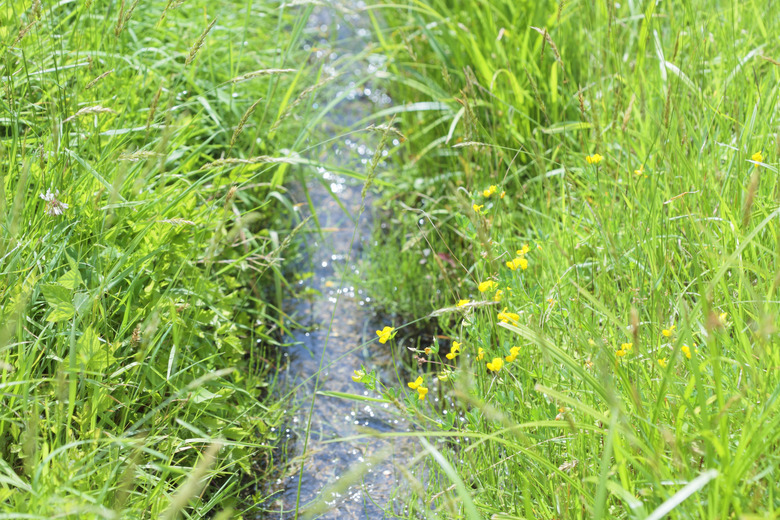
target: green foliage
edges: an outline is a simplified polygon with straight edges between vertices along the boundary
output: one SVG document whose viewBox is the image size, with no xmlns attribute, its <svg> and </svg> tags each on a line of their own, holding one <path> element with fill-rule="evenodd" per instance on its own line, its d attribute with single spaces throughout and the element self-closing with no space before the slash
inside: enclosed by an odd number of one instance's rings
<svg viewBox="0 0 780 520">
<path fill-rule="evenodd" d="M 428 353 L 423 374 L 432 395 L 442 389 L 454 400 L 434 410 L 405 387 L 423 436 L 450 438 L 421 464 L 438 468 L 423 487 L 412 485 L 421 514 L 431 515 L 431 504 L 443 515 L 500 518 L 663 518 L 775 518 L 780 510 L 775 475 L 780 458 L 777 310 L 778 263 L 777 156 L 778 78 L 776 34 L 780 17 L 768 15 L 760 2 L 545 2 L 432 0 L 410 3 L 382 40 L 392 57 L 393 96 L 404 101 L 399 117 L 407 160 L 388 195 L 392 224 L 376 235 L 382 241 L 366 276 L 387 307 L 415 319 L 436 310 L 441 336 L 462 343 L 454 359 Z M 494 373 L 485 366 L 495 358 L 506 359 L 514 345 L 521 354 Z M 511 269 L 506 262 L 525 257 L 529 267 Z M 480 293 L 479 283 L 495 280 L 497 288 Z M 456 309 L 459 298 L 475 302 Z"/>
<path fill-rule="evenodd" d="M 0 5 L 0 174 L 0 386 L 4 389 L 0 417 L 0 509 L 29 518 L 68 516 L 80 518 L 171 518 L 183 509 L 192 517 L 204 517 L 236 505 L 250 471 L 262 478 L 252 461 L 272 459 L 273 427 L 282 415 L 271 397 L 274 379 L 266 377 L 274 362 L 274 350 L 258 350 L 257 343 L 272 344 L 280 323 L 278 292 L 267 296 L 267 288 L 283 282 L 278 259 L 294 221 L 277 207 L 288 203 L 282 184 L 292 161 L 278 150 L 299 142 L 304 131 L 290 105 L 305 88 L 303 71 L 290 62 L 306 62 L 294 50 L 309 10 L 285 10 L 270 2 L 222 2 L 217 13 L 209 2 L 94 2 L 35 3 L 7 2 Z M 297 111 L 309 110 L 301 97 Z"/>
</svg>

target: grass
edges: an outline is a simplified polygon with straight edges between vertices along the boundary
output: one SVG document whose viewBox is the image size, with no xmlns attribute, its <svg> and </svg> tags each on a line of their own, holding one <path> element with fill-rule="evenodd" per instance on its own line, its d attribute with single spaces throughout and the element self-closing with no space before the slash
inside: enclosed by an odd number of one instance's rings
<svg viewBox="0 0 780 520">
<path fill-rule="evenodd" d="M 313 72 L 299 46 L 310 8 L 286 9 L 275 3 L 230 1 L 216 9 L 210 2 L 113 2 L 97 0 L 77 3 L 5 2 L 0 4 L 1 95 L 0 100 L 0 348 L 0 506 L 4 518 L 172 518 L 231 517 L 243 514 L 255 482 L 274 469 L 274 440 L 283 412 L 275 397 L 278 338 L 288 325 L 280 304 L 287 287 L 282 261 L 299 225 L 283 183 L 300 159 L 295 154 L 311 129 L 300 116 L 311 114 Z"/>
<path fill-rule="evenodd" d="M 623 3 L 420 0 L 382 6 L 376 10 L 392 25 L 377 34 L 389 56 L 391 94 L 397 102 L 405 162 L 385 192 L 388 224 L 376 234 L 381 243 L 366 266 L 368 285 L 384 306 L 409 321 L 428 315 L 442 348 L 419 352 L 424 400 L 413 389 L 392 385 L 383 392 L 404 399 L 426 456 L 410 468 L 410 518 L 778 518 L 780 498 L 775 482 L 780 458 L 780 387 L 777 325 L 780 272 L 778 214 L 778 44 L 772 37 L 780 21 L 762 2 L 629 2 Z M 450 360 L 444 355 L 451 341 L 460 342 L 460 354 Z M 477 285 L 490 279 L 497 286 L 480 293 Z M 460 298 L 473 302 L 456 308 Z"/>
<path fill-rule="evenodd" d="M 391 150 L 405 159 L 373 180 L 384 190 L 386 217 L 364 271 L 373 298 L 402 321 L 435 330 L 433 344 L 418 343 L 412 380 L 380 387 L 384 399 L 410 417 L 416 429 L 399 434 L 419 439 L 421 450 L 404 468 L 409 492 L 403 515 L 409 518 L 779 518 L 780 498 L 775 482 L 780 456 L 777 296 L 780 275 L 777 172 L 778 30 L 780 18 L 761 0 L 609 3 L 497 0 L 411 0 L 367 7 L 387 63 L 386 84 L 397 104 L 353 125 L 356 130 L 391 117 L 406 139 Z M 321 137 L 318 126 L 348 93 L 346 89 L 319 107 L 312 102 L 328 78 L 302 45 L 312 7 L 259 2 L 186 2 L 0 3 L 1 92 L 0 97 L 0 389 L 0 505 L 6 518 L 189 518 L 250 516 L 253 486 L 278 464 L 272 449 L 284 409 L 276 401 L 277 340 L 293 321 L 282 311 L 283 298 L 293 292 L 281 262 L 301 225 L 284 185 L 292 173 L 306 182 L 334 136 Z M 380 384 L 368 366 L 363 382 Z"/>
</svg>

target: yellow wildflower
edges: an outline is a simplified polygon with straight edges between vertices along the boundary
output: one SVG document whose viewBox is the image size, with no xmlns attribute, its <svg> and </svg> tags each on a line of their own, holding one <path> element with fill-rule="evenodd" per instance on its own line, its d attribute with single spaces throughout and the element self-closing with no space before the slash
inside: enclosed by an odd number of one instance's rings
<svg viewBox="0 0 780 520">
<path fill-rule="evenodd" d="M 764 156 L 762 155 L 762 151 L 758 151 L 751 156 L 751 159 L 757 163 L 763 162 Z M 758 168 L 759 164 L 758 164 L 754 164 L 754 167 Z"/>
<path fill-rule="evenodd" d="M 550 307 L 554 306 L 556 302 L 558 301 L 552 298 L 548 298 L 547 301 Z"/>
<path fill-rule="evenodd" d="M 386 326 L 380 331 L 376 331 L 379 338 L 379 342 L 384 345 L 391 337 L 393 333 L 394 329 L 390 326 Z"/>
<path fill-rule="evenodd" d="M 480 347 L 478 350 L 478 353 L 475 360 L 480 361 L 484 358 L 484 349 Z"/>
<path fill-rule="evenodd" d="M 623 357 L 630 353 L 632 349 L 633 345 L 633 343 L 622 343 L 620 347 L 616 352 L 616 355 L 618 358 Z"/>
<path fill-rule="evenodd" d="M 424 353 L 429 356 L 430 356 L 432 352 L 432 348 L 431 347 L 427 347 L 424 349 Z"/>
<path fill-rule="evenodd" d="M 683 345 L 681 348 L 681 350 L 687 359 L 691 359 L 691 353 L 690 349 L 687 345 Z"/>
<path fill-rule="evenodd" d="M 487 368 L 491 371 L 494 372 L 498 372 L 503 366 L 504 362 L 502 358 L 498 357 L 496 357 L 490 362 L 486 363 Z"/>
<path fill-rule="evenodd" d="M 460 349 L 461 343 L 454 341 L 451 348 L 450 353 L 446 354 L 446 358 L 450 360 L 452 360 L 456 358 L 460 353 Z"/>
<path fill-rule="evenodd" d="M 506 192 L 504 191 L 502 191 L 499 196 L 501 200 L 502 199 L 505 197 Z"/>
<path fill-rule="evenodd" d="M 636 176 L 640 176 L 644 175 L 644 165 L 643 165 L 638 169 L 633 171 Z"/>
<path fill-rule="evenodd" d="M 408 386 L 412 389 L 418 389 L 423 383 L 423 379 L 421 376 L 417 376 L 419 377 L 413 382 L 407 382 Z"/>
<path fill-rule="evenodd" d="M 479 292 L 487 292 L 485 291 L 491 290 L 497 287 L 498 286 L 497 282 L 496 282 L 492 280 L 488 280 L 479 284 L 478 287 Z"/>
<path fill-rule="evenodd" d="M 358 382 L 360 382 L 365 375 L 365 372 L 362 370 L 354 370 L 354 374 L 351 376 L 353 381 Z"/>
<path fill-rule="evenodd" d="M 515 322 L 519 322 L 519 315 L 515 313 L 510 312 L 506 312 L 506 307 L 500 313 L 499 311 L 498 317 L 499 321 L 506 323 L 511 322 L 509 321 Z"/>
<path fill-rule="evenodd" d="M 657 361 L 659 365 L 663 368 L 666 368 L 668 364 L 666 358 L 659 358 Z"/>
<path fill-rule="evenodd" d="M 506 362 L 513 362 L 519 354 L 520 348 L 516 346 L 510 348 L 510 354 L 511 355 L 505 356 Z"/>
<path fill-rule="evenodd" d="M 528 244 L 524 244 L 521 249 L 516 251 L 516 253 L 518 256 L 522 256 L 526 254 L 530 251 L 530 246 L 529 248 Z"/>
<path fill-rule="evenodd" d="M 462 307 L 472 302 L 468 299 L 461 299 L 457 301 L 456 307 Z"/>
<path fill-rule="evenodd" d="M 475 202 L 472 207 L 475 212 L 479 214 L 484 207 L 484 205 L 477 205 Z"/>
<path fill-rule="evenodd" d="M 495 185 L 491 185 L 489 188 L 482 191 L 482 195 L 487 198 L 494 194 L 497 190 L 497 188 Z"/>
<path fill-rule="evenodd" d="M 666 337 L 671 337 L 674 333 L 674 331 L 676 327 L 677 326 L 673 325 L 668 329 L 663 329 L 662 331 L 662 335 Z"/>
<path fill-rule="evenodd" d="M 494 296 L 494 301 L 499 302 L 500 302 L 503 295 L 503 291 L 499 289 L 500 290 L 497 290 Z"/>
<path fill-rule="evenodd" d="M 424 387 L 421 386 L 417 388 L 418 395 L 418 399 L 420 400 L 424 400 L 428 392 L 428 388 Z"/>
<path fill-rule="evenodd" d="M 526 270 L 528 266 L 528 262 L 523 256 L 519 256 L 514 259 L 506 262 L 508 268 L 514 271 L 519 267 L 523 270 Z"/>
<path fill-rule="evenodd" d="M 725 327 L 728 325 L 728 315 L 725 311 L 719 315 L 718 319 L 722 326 Z"/>
<path fill-rule="evenodd" d="M 599 154 L 597 153 L 591 156 L 586 156 L 586 160 L 588 164 L 595 165 L 593 164 L 597 164 L 604 158 Z"/>
</svg>

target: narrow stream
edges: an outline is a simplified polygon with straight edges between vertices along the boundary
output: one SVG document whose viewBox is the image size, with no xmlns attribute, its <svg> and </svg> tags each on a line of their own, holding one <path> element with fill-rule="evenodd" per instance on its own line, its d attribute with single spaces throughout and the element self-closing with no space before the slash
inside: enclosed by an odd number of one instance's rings
<svg viewBox="0 0 780 520">
<path fill-rule="evenodd" d="M 340 519 L 377 519 L 393 517 L 404 508 L 394 495 L 400 478 L 398 467 L 409 461 L 412 447 L 409 442 L 371 438 L 345 442 L 327 442 L 367 432 L 407 431 L 408 425 L 383 403 L 356 401 L 318 394 L 312 408 L 315 380 L 323 355 L 323 369 L 319 379 L 318 392 L 341 392 L 369 396 L 364 386 L 352 381 L 353 371 L 362 365 L 377 370 L 384 381 L 395 380 L 395 365 L 388 344 L 362 344 L 377 338 L 375 331 L 383 327 L 371 309 L 371 298 L 346 280 L 360 276 L 357 265 L 362 252 L 370 245 L 372 225 L 371 194 L 367 196 L 365 212 L 360 216 L 362 182 L 320 168 L 318 181 L 309 177 L 307 188 L 323 233 L 312 233 L 313 246 L 309 258 L 313 275 L 301 283 L 300 292 L 314 295 L 291 303 L 287 308 L 306 329 L 293 334 L 286 380 L 289 386 L 299 385 L 289 409 L 286 434 L 289 471 L 276 482 L 277 494 L 266 507 L 265 518 L 295 518 L 296 500 L 300 486 L 300 511 L 317 518 Z M 315 58 L 322 61 L 326 75 L 336 76 L 316 98 L 324 104 L 344 93 L 348 95 L 323 120 L 319 139 L 341 136 L 321 148 L 319 159 L 335 168 L 346 168 L 365 175 L 381 135 L 354 127 L 355 123 L 392 103 L 387 94 L 362 80 L 375 75 L 385 63 L 382 56 L 370 55 L 365 59 L 352 59 L 365 50 L 373 35 L 362 2 L 351 0 L 345 3 L 318 6 L 308 22 L 307 39 Z M 310 409 L 311 425 L 305 456 L 303 452 Z M 398 144 L 390 136 L 388 146 Z M 299 483 L 300 464 L 305 465 Z M 298 203 L 306 200 L 301 192 Z M 335 315 L 328 333 L 335 306 Z"/>
</svg>

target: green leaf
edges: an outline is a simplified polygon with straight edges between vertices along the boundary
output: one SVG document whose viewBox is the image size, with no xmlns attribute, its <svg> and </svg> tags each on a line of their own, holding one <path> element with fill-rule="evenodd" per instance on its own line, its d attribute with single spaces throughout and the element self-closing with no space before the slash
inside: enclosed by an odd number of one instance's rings
<svg viewBox="0 0 780 520">
<path fill-rule="evenodd" d="M 220 398 L 224 396 L 222 396 L 216 393 L 210 391 L 203 387 L 200 387 L 192 393 L 191 401 L 196 404 L 205 402 L 216 398 Z"/>
<path fill-rule="evenodd" d="M 57 322 L 66 321 L 72 318 L 75 314 L 75 308 L 72 303 L 64 302 L 52 307 L 53 307 L 52 311 L 46 319 L 46 321 L 53 322 Z"/>
<path fill-rule="evenodd" d="M 110 344 L 102 342 L 99 336 L 92 327 L 87 327 L 78 342 L 78 354 L 80 362 L 84 365 L 87 370 L 100 370 L 114 363 L 115 360 L 112 354 Z"/>
<path fill-rule="evenodd" d="M 74 295 L 73 300 L 74 306 L 77 312 L 81 315 L 89 308 L 89 304 L 91 303 L 91 299 L 89 294 L 85 292 L 79 292 Z"/>
<path fill-rule="evenodd" d="M 55 307 L 61 304 L 66 303 L 70 304 L 72 301 L 72 294 L 70 289 L 60 284 L 45 284 L 41 286 L 41 291 L 50 306 Z"/>
<path fill-rule="evenodd" d="M 68 289 L 72 290 L 79 286 L 82 280 L 80 275 L 78 271 L 72 269 L 59 278 L 58 283 L 64 287 Z"/>
</svg>

